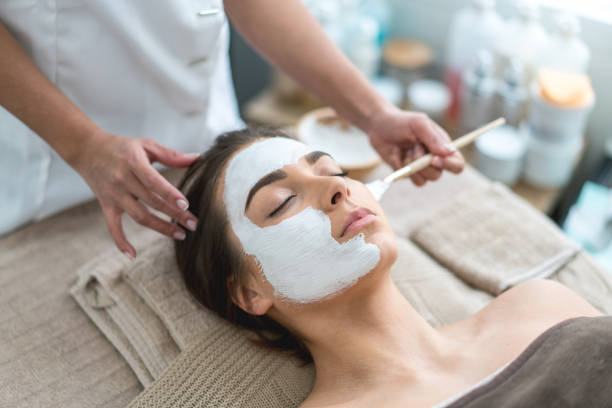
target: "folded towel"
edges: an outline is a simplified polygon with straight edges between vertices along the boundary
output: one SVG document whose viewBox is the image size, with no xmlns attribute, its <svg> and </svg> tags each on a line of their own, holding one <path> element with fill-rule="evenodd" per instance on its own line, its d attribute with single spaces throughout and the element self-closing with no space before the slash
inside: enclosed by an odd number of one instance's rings
<svg viewBox="0 0 612 408">
<path fill-rule="evenodd" d="M 295 360 L 280 352 L 253 346 L 248 340 L 250 333 L 225 322 L 220 322 L 216 330 L 206 332 L 194 343 L 184 350 L 159 379 L 142 393 L 130 404 L 128 408 L 181 407 L 227 407 L 280 408 L 297 407 L 306 397 L 312 388 L 314 381 L 314 365 L 302 366 Z"/>
<path fill-rule="evenodd" d="M 117 251 L 113 248 L 111 252 L 100 255 L 79 269 L 77 282 L 71 289 L 71 294 L 83 309 L 113 344 L 131 366 L 141 383 L 146 386 L 159 376 L 171 361 L 179 354 L 180 350 L 163 323 L 144 301 L 122 278 L 122 272 L 130 267 L 129 261 L 123 256 L 113 256 Z"/>
<path fill-rule="evenodd" d="M 546 217 L 530 206 L 503 185 L 495 183 L 484 188 L 467 191 L 456 196 L 442 209 L 433 216 L 426 219 L 415 228 L 411 237 L 420 247 L 470 285 L 496 295 L 526 280 L 537 278 L 547 278 L 558 281 L 571 288 L 604 314 L 612 314 L 612 274 L 596 262 L 567 237 Z"/>
<path fill-rule="evenodd" d="M 142 385 L 146 387 L 151 384 L 154 380 L 150 372 L 147 368 L 143 360 L 124 332 L 112 319 L 109 314 L 105 309 L 115 305 L 106 291 L 96 280 L 86 281 L 81 281 L 79 278 L 79 282 L 71 288 L 71 295 L 83 310 L 110 342 L 119 352 L 131 368 Z"/>
<path fill-rule="evenodd" d="M 411 239 L 436 259 L 468 283 L 496 295 L 525 280 L 548 277 L 573 258 L 580 249 L 571 241 L 549 220 L 515 195 L 502 184 L 495 183 L 484 188 L 467 191 L 454 197 L 447 205 L 433 216 L 425 220 L 413 231 Z"/>
<path fill-rule="evenodd" d="M 186 287 L 176 264 L 173 241 L 167 238 L 162 237 L 150 243 L 150 244 L 140 257 L 135 260 L 131 267 L 123 270 L 122 275 L 126 282 L 146 303 L 155 313 L 163 323 L 178 346 L 182 350 L 192 342 L 200 337 L 202 333 L 215 327 L 221 319 L 216 315 L 205 309 L 191 296 Z"/>
</svg>

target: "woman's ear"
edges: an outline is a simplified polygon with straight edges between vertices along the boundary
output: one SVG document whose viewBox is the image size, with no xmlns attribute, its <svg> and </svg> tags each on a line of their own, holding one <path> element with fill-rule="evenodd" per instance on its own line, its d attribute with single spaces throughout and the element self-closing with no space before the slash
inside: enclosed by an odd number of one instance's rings
<svg viewBox="0 0 612 408">
<path fill-rule="evenodd" d="M 243 286 L 231 277 L 228 280 L 228 288 L 232 298 L 233 303 L 249 314 L 256 315 L 265 315 L 272 305 L 272 300 L 264 295 L 258 288 L 252 288 L 245 286 Z"/>
</svg>

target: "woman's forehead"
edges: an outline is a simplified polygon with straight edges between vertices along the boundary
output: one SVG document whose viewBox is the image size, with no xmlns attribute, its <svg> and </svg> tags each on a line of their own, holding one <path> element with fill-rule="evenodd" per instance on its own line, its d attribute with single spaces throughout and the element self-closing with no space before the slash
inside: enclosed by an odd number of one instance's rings
<svg viewBox="0 0 612 408">
<path fill-rule="evenodd" d="M 297 164 L 299 160 L 307 154 L 314 150 L 308 146 L 295 140 L 283 137 L 275 137 L 255 141 L 235 154 L 229 163 L 226 172 L 226 182 L 234 182 L 239 179 L 244 188 L 251 188 L 260 179 L 273 171 L 281 169 L 287 165 L 293 165 Z"/>
<path fill-rule="evenodd" d="M 313 149 L 302 143 L 292 139 L 281 137 L 274 137 L 256 141 L 238 152 L 231 159 L 226 169 L 224 187 L 223 200 L 230 218 L 241 216 L 243 212 L 250 189 L 262 178 L 276 170 L 281 169 L 285 166 L 297 164 L 300 158 L 313 151 Z"/>
</svg>

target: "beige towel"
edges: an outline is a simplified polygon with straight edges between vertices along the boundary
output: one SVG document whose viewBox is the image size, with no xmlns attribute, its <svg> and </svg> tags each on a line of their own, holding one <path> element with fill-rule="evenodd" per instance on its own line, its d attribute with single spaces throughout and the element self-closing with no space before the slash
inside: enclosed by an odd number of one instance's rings
<svg viewBox="0 0 612 408">
<path fill-rule="evenodd" d="M 142 386 L 124 357 L 118 352 L 70 295 L 69 290 L 75 281 L 77 270 L 95 257 L 111 249 L 109 257 L 121 256 L 108 232 L 98 201 L 94 200 L 41 221 L 29 224 L 0 238 L 0 407 L 23 408 L 41 407 L 84 408 L 104 407 L 109 408 L 124 407 L 142 391 Z M 122 224 L 126 235 L 140 255 L 149 237 L 159 237 L 158 233 L 137 224 L 129 217 L 124 217 Z M 176 183 L 185 169 L 172 169 L 164 174 L 173 176 L 170 181 Z"/>
<path fill-rule="evenodd" d="M 519 283 L 536 278 L 549 278 L 557 280 L 576 291 L 604 313 L 612 313 L 612 307 L 609 298 L 612 294 L 612 275 L 596 263 L 563 233 L 547 218 L 526 203 L 501 184 L 493 184 L 484 188 L 467 191 L 456 196 L 442 209 L 432 217 L 425 219 L 413 232 L 412 239 L 433 257 L 469 284 L 496 295 Z"/>
<path fill-rule="evenodd" d="M 71 289 L 71 294 L 83 309 L 125 358 L 132 368 L 142 384 L 146 386 L 159 376 L 180 351 L 165 325 L 144 301 L 122 278 L 122 272 L 130 267 L 130 261 L 114 249 L 95 258 L 79 269 L 77 282 Z"/>
<path fill-rule="evenodd" d="M 200 337 L 200 335 L 211 327 L 217 324 L 220 318 L 203 308 L 189 293 L 184 283 L 175 261 L 174 248 L 172 239 L 161 237 L 159 239 L 151 243 L 143 254 L 128 268 L 124 270 L 122 274 L 126 281 L 142 298 L 161 320 L 178 346 L 182 350 L 189 344 Z"/>
<path fill-rule="evenodd" d="M 138 407 L 149 408 L 166 407 L 242 407 L 281 408 L 295 407 L 304 400 L 312 388 L 314 376 L 313 365 L 301 366 L 296 360 L 289 358 L 283 353 L 254 346 L 247 341 L 248 334 L 226 322 L 220 322 L 216 330 L 207 332 L 181 354 L 158 380 L 130 404 L 129 408 Z"/>
<path fill-rule="evenodd" d="M 413 231 L 412 239 L 426 251 L 468 283 L 496 295 L 516 284 L 528 279 L 537 277 L 542 278 L 548 277 L 564 262 L 568 261 L 577 251 L 577 246 L 561 233 L 548 219 L 524 202 L 501 184 L 493 184 L 485 188 L 467 191 L 458 195 L 434 216 L 426 219 Z"/>
</svg>

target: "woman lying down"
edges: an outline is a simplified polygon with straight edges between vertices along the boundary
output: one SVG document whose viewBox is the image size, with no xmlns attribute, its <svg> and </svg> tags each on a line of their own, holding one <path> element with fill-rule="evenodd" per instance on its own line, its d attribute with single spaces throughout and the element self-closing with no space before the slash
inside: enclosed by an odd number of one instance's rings
<svg viewBox="0 0 612 408">
<path fill-rule="evenodd" d="M 305 360 L 314 362 L 316 377 L 313 389 L 301 407 L 476 407 L 609 406 L 612 396 L 612 317 L 604 316 L 569 288 L 548 280 L 532 280 L 506 291 L 473 316 L 450 325 L 434 328 L 414 310 L 390 278 L 390 268 L 396 259 L 398 250 L 394 235 L 381 207 L 361 182 L 347 178 L 333 158 L 274 132 L 249 129 L 222 135 L 185 176 L 180 184 L 201 224 L 185 241 L 176 241 L 177 258 L 188 288 L 203 305 L 238 325 L 252 329 L 270 346 L 295 352 Z"/>
</svg>

